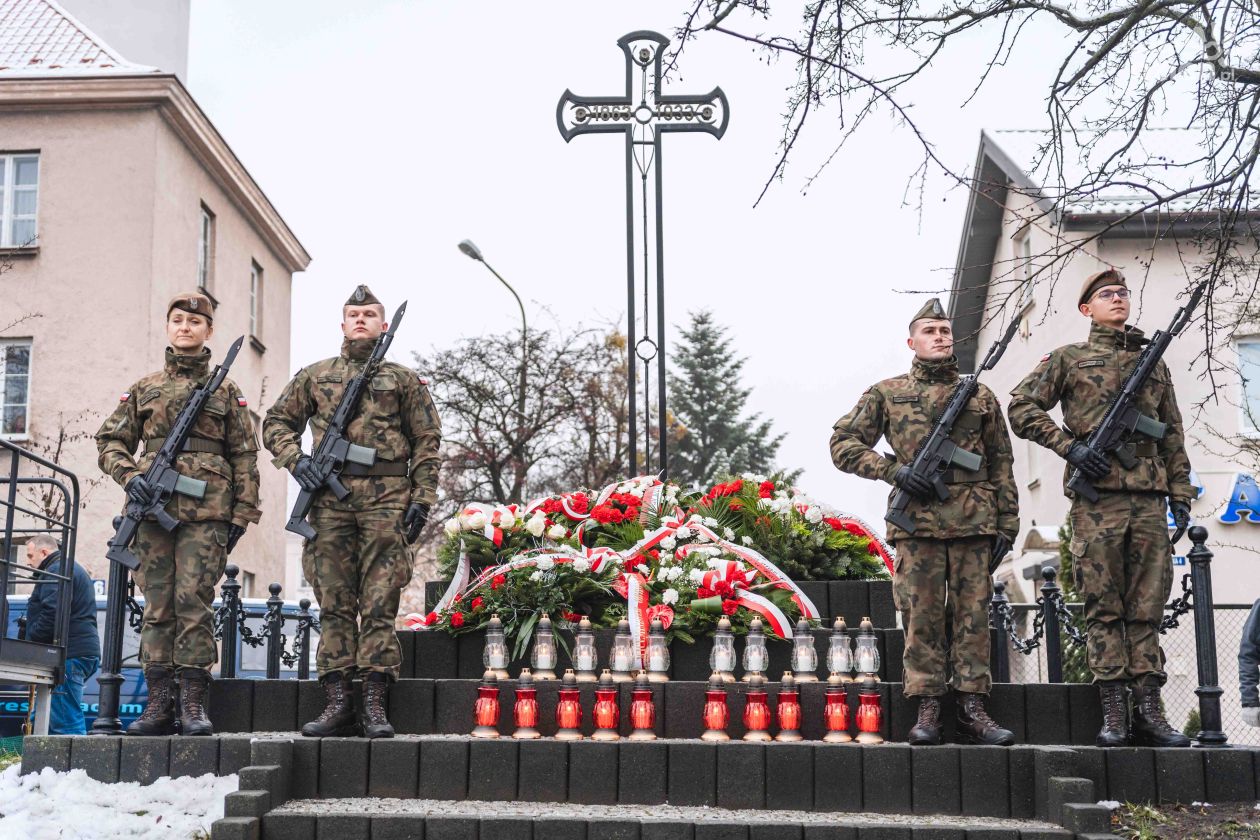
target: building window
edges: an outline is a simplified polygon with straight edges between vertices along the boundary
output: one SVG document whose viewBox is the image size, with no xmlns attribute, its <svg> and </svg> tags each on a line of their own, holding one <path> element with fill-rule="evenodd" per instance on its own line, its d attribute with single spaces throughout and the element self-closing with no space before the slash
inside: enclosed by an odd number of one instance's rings
<svg viewBox="0 0 1260 840">
<path fill-rule="evenodd" d="M 263 269 L 255 262 L 251 261 L 249 312 L 249 327 L 251 337 L 262 339 L 263 273 Z"/>
<path fill-rule="evenodd" d="M 1029 232 L 1027 225 L 1015 239 L 1016 276 L 1020 285 L 1016 298 L 1016 311 L 1021 312 L 1032 302 L 1034 281 L 1033 276 L 1034 270 Z"/>
<path fill-rule="evenodd" d="M 0 437 L 12 440 L 23 440 L 28 438 L 29 380 L 31 345 L 30 339 L 0 340 Z"/>
<path fill-rule="evenodd" d="M 31 153 L 0 154 L 0 247 L 7 248 L 37 247 L 38 154 Z"/>
<path fill-rule="evenodd" d="M 197 274 L 198 289 L 212 297 L 214 263 L 215 215 L 203 204 L 200 209 Z"/>
<path fill-rule="evenodd" d="M 1245 434 L 1260 435 L 1260 336 L 1237 340 L 1237 346 L 1239 361 L 1239 370 L 1242 381 L 1241 420 L 1241 428 Z"/>
</svg>

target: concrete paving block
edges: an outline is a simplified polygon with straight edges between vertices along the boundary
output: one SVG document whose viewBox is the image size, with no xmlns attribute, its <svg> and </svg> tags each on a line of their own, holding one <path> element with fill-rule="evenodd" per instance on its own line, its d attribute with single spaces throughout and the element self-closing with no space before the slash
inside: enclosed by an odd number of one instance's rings
<svg viewBox="0 0 1260 840">
<path fill-rule="evenodd" d="M 640 823 L 640 840 L 694 840 L 694 827 L 692 823 L 653 819 L 646 819 Z"/>
<path fill-rule="evenodd" d="M 212 824 L 211 835 L 212 840 L 259 840 L 260 832 L 260 819 L 246 817 L 234 817 L 217 820 Z"/>
<path fill-rule="evenodd" d="M 1019 834 L 1020 840 L 1073 840 L 1074 836 L 1072 833 L 1064 829 L 1021 829 Z"/>
<path fill-rule="evenodd" d="M 277 679 L 275 680 L 257 680 L 254 689 L 254 731 L 271 732 L 287 732 L 296 731 L 299 725 L 297 712 L 299 681 L 291 679 Z"/>
<path fill-rule="evenodd" d="M 631 820 L 603 819 L 590 819 L 587 824 L 587 840 L 640 840 L 640 832 L 638 822 Z"/>
<path fill-rule="evenodd" d="M 904 631 L 895 629 L 884 630 L 886 660 L 882 664 L 882 669 L 885 674 L 885 681 L 891 683 L 904 681 L 904 662 L 905 640 Z"/>
<path fill-rule="evenodd" d="M 1056 823 L 1062 821 L 1062 808 L 1064 804 L 1075 802 L 1093 803 L 1098 801 L 1092 782 L 1087 779 L 1070 777 L 1053 777 L 1049 779 L 1047 814 L 1046 820 Z"/>
<path fill-rule="evenodd" d="M 825 705 L 825 683 L 816 683 L 811 682 L 798 685 L 802 721 L 801 726 L 801 731 L 803 739 L 810 742 L 821 740 L 825 733 L 823 712 Z M 852 725 L 854 708 L 850 702 L 850 721 Z"/>
<path fill-rule="evenodd" d="M 171 777 L 198 776 L 217 773 L 219 744 L 217 739 L 212 737 L 177 737 L 172 737 L 170 749 L 169 774 Z"/>
<path fill-rule="evenodd" d="M 287 801 L 291 798 L 314 798 L 317 794 L 313 791 L 306 797 L 294 795 L 294 775 L 296 746 L 294 740 L 287 738 L 283 739 L 261 739 L 252 742 L 250 746 L 250 760 L 252 766 L 276 766 L 280 768 L 274 802 L 278 804 Z"/>
<path fill-rule="evenodd" d="M 574 803 L 610 805 L 616 804 L 618 793 L 617 776 L 613 769 L 618 766 L 618 743 L 582 741 L 570 744 L 569 759 L 568 798 Z"/>
<path fill-rule="evenodd" d="M 414 677 L 419 678 L 440 679 L 452 679 L 458 677 L 458 645 L 457 638 L 443 631 L 427 631 L 418 633 L 415 642 Z"/>
<path fill-rule="evenodd" d="M 1254 750 L 1247 748 L 1233 749 L 1204 749 L 1207 801 L 1214 803 L 1229 802 L 1254 802 L 1256 797 L 1256 786 L 1253 766 Z"/>
<path fill-rule="evenodd" d="M 292 770 L 290 782 L 290 797 L 294 799 L 307 799 L 318 798 L 318 791 L 321 739 L 305 738 L 297 738 L 292 743 L 291 754 Z"/>
<path fill-rule="evenodd" d="M 479 840 L 533 840 L 533 825 L 531 819 L 527 817 L 499 816 L 481 818 L 479 830 Z"/>
<path fill-rule="evenodd" d="M 709 662 L 711 643 L 706 639 L 701 639 L 691 644 L 680 642 L 673 643 L 670 648 L 671 658 L 671 681 L 706 681 L 711 673 Z"/>
<path fill-rule="evenodd" d="M 912 840 L 911 828 L 907 826 L 864 826 L 859 828 L 858 835 L 859 840 Z"/>
<path fill-rule="evenodd" d="M 511 800 L 517 795 L 518 751 L 519 742 L 511 739 L 473 739 L 469 745 L 469 781 L 468 798 L 482 801 Z"/>
<path fill-rule="evenodd" d="M 227 793 L 224 802 L 224 816 L 229 817 L 249 817 L 260 819 L 271 809 L 271 800 L 270 793 L 265 790 L 244 790 Z"/>
<path fill-rule="evenodd" d="M 455 637 L 456 643 L 457 670 L 456 675 L 462 679 L 480 679 L 485 670 L 483 658 L 485 636 L 483 632 L 472 632 Z M 518 672 L 514 670 L 510 672 L 515 676 Z"/>
<path fill-rule="evenodd" d="M 1034 756 L 1034 812 L 1039 819 L 1055 819 L 1049 808 L 1049 797 L 1050 779 L 1056 777 L 1077 777 L 1076 768 L 1077 764 L 1075 751 L 1066 747 L 1043 747 L 1036 749 Z"/>
<path fill-rule="evenodd" d="M 1025 743 L 1043 745 L 1065 745 L 1071 743 L 1068 720 L 1069 700 L 1067 684 L 1049 684 L 1031 683 L 1025 685 L 1025 714 L 1026 734 Z"/>
<path fill-rule="evenodd" d="M 626 804 L 659 804 L 667 801 L 668 774 L 667 769 L 668 745 L 657 741 L 634 741 L 622 740 L 618 748 L 619 771 L 618 802 Z"/>
<path fill-rule="evenodd" d="M 585 820 L 579 819 L 541 818 L 534 821 L 534 832 L 538 840 L 587 840 L 587 825 Z"/>
<path fill-rule="evenodd" d="M 869 612 L 868 614 L 876 628 L 886 629 L 896 627 L 896 612 L 893 601 L 892 592 L 892 581 L 873 580 L 868 582 Z"/>
<path fill-rule="evenodd" d="M 1154 752 L 1147 748 L 1123 747 L 1105 750 L 1107 769 L 1108 786 L 1107 797 L 1118 801 L 1137 803 L 1152 803 L 1157 801 Z"/>
<path fill-rule="evenodd" d="M 155 737 L 129 737 L 125 736 L 121 739 L 120 752 L 119 781 L 126 782 L 136 782 L 142 785 L 151 784 L 159 778 L 169 775 L 169 755 L 171 738 L 163 736 Z"/>
<path fill-rule="evenodd" d="M 415 652 L 417 631 L 398 631 L 396 635 L 399 641 L 401 657 L 399 679 L 409 679 L 415 677 Z"/>
<path fill-rule="evenodd" d="M 369 757 L 370 741 L 359 738 L 323 738 L 320 744 L 319 798 L 346 798 L 363 797 L 367 795 L 369 776 Z"/>
<path fill-rule="evenodd" d="M 418 789 L 419 751 L 419 741 L 400 739 L 375 739 L 370 742 L 368 795 L 372 797 L 409 799 L 416 798 Z"/>
<path fill-rule="evenodd" d="M 750 823 L 748 827 L 748 840 L 803 840 L 802 826 L 798 824 L 776 822 L 774 823 Z"/>
<path fill-rule="evenodd" d="M 856 630 L 863 618 L 871 616 L 869 587 L 865 581 L 829 581 L 828 586 L 828 604 L 832 619 L 842 616 L 851 630 Z"/>
<path fill-rule="evenodd" d="M 804 824 L 802 833 L 804 840 L 858 840 L 858 829 L 852 826 L 834 825 L 822 825 Z"/>
<path fill-rule="evenodd" d="M 370 817 L 362 815 L 342 814 L 322 815 L 317 821 L 316 840 L 370 840 Z"/>
<path fill-rule="evenodd" d="M 911 831 L 912 840 L 966 840 L 966 829 L 959 827 L 933 826 L 912 826 Z"/>
<path fill-rule="evenodd" d="M 1089 803 L 1068 803 L 1063 806 L 1063 827 L 1079 835 L 1091 833 L 1109 834 L 1111 825 L 1111 810 L 1105 806 Z"/>
<path fill-rule="evenodd" d="M 439 680 L 435 681 L 434 730 L 435 734 L 445 734 L 468 735 L 474 727 L 473 712 L 477 690 L 477 682 L 472 680 Z M 504 708 L 501 704 L 500 720 L 511 722 L 511 705 Z"/>
<path fill-rule="evenodd" d="M 879 813 L 905 813 L 911 811 L 911 789 L 905 780 L 911 777 L 911 746 L 904 744 L 886 744 L 863 748 L 863 765 L 861 777 L 863 786 L 863 800 L 864 810 Z"/>
<path fill-rule="evenodd" d="M 992 746 L 968 746 L 959 750 L 961 813 L 969 816 L 1008 817 L 1010 812 L 1009 792 L 1010 786 L 1008 759 L 1008 748 Z"/>
<path fill-rule="evenodd" d="M 222 776 L 236 774 L 241 768 L 250 765 L 251 736 L 226 735 L 219 737 L 219 762 L 218 775 Z"/>
<path fill-rule="evenodd" d="M 795 583 L 818 610 L 818 614 L 823 625 L 829 627 L 833 618 L 830 608 L 829 597 L 830 581 L 795 581 Z"/>
<path fill-rule="evenodd" d="M 992 718 L 1013 733 L 1018 744 L 1028 744 L 1026 725 L 1026 698 L 1023 684 L 994 683 L 986 703 L 986 708 Z"/>
<path fill-rule="evenodd" d="M 213 679 L 209 685 L 207 712 L 216 733 L 245 733 L 255 731 L 253 720 L 253 689 L 258 680 L 236 679 Z"/>
<path fill-rule="evenodd" d="M 28 736 L 23 739 L 22 761 L 20 775 L 40 772 L 43 768 L 50 768 L 56 772 L 67 772 L 70 767 L 73 736 Z"/>
<path fill-rule="evenodd" d="M 239 774 L 238 791 L 266 791 L 269 796 L 269 807 L 273 809 L 283 805 L 288 788 L 287 780 L 282 778 L 284 772 L 279 766 L 249 766 L 242 768 Z"/>
<path fill-rule="evenodd" d="M 269 840 L 309 840 L 315 836 L 316 830 L 316 820 L 314 815 L 300 814 L 281 814 L 269 813 L 262 818 L 262 834 Z"/>
<path fill-rule="evenodd" d="M 1020 834 L 1019 830 L 1014 828 L 992 827 L 975 827 L 966 829 L 966 836 L 967 840 L 1020 840 Z"/>
<path fill-rule="evenodd" d="M 543 740 L 528 740 L 519 742 L 518 761 L 519 770 L 516 795 L 519 800 L 530 802 L 565 802 L 567 795 L 568 761 L 568 745 L 565 741 Z"/>
<path fill-rule="evenodd" d="M 437 816 L 431 815 L 426 818 L 425 829 L 425 840 L 478 840 L 479 819 L 474 817 Z M 446 635 L 437 632 L 426 635 Z"/>
<path fill-rule="evenodd" d="M 769 809 L 810 811 L 813 807 L 814 772 L 814 745 L 805 742 L 787 743 L 775 743 L 765 745 L 765 807 Z"/>
<path fill-rule="evenodd" d="M 746 823 L 730 821 L 700 821 L 695 824 L 694 840 L 749 840 L 749 831 Z"/>
<path fill-rule="evenodd" d="M 1102 724 L 1102 716 L 1101 701 L 1098 688 L 1092 684 L 1068 684 L 1069 706 L 1069 743 L 1076 745 L 1093 745 L 1097 734 Z"/>
<path fill-rule="evenodd" d="M 1035 748 L 1027 746 L 1015 746 L 1008 749 L 1008 770 L 1010 805 L 1009 814 L 1012 819 L 1029 819 L 1033 817 L 1036 809 L 1035 786 Z"/>
<path fill-rule="evenodd" d="M 121 738 L 109 737 L 75 736 L 72 740 L 70 754 L 70 769 L 84 769 L 89 777 L 100 782 L 113 783 L 118 782 Z M 215 772 L 212 770 L 203 770 L 202 772 Z"/>
<path fill-rule="evenodd" d="M 391 687 L 389 694 L 389 719 L 394 725 L 398 734 L 430 734 L 434 732 L 434 684 L 432 680 L 408 679 L 396 681 Z"/>
<path fill-rule="evenodd" d="M 298 687 L 297 714 L 297 727 L 298 731 L 305 724 L 315 719 L 320 715 L 326 704 L 326 697 L 323 685 L 316 680 L 301 680 L 296 682 Z M 266 829 L 264 824 L 264 834 Z"/>
<path fill-rule="evenodd" d="M 462 801 L 467 798 L 468 762 L 468 741 L 455 739 L 425 740 L 421 745 L 418 796 L 423 799 Z M 455 831 L 452 827 L 441 830 Z"/>
<path fill-rule="evenodd" d="M 716 804 L 717 790 L 717 745 L 699 741 L 668 744 L 668 800 L 671 804 L 683 806 L 712 806 Z"/>
<path fill-rule="evenodd" d="M 370 818 L 370 834 L 371 840 L 424 840 L 425 834 L 425 820 L 423 816 L 394 814 L 392 815 L 375 815 Z"/>
<path fill-rule="evenodd" d="M 819 743 L 814 745 L 813 790 L 813 811 L 838 811 L 855 812 L 864 810 L 863 790 L 864 760 L 866 749 L 850 744 Z M 903 777 L 898 786 L 905 786 L 907 778 Z M 806 825 L 806 836 L 809 836 L 810 826 Z"/>
<path fill-rule="evenodd" d="M 666 710 L 665 733 L 667 738 L 687 739 L 698 738 L 703 732 L 702 714 L 704 704 L 705 684 L 701 682 L 681 682 L 676 680 L 665 684 L 665 706 Z M 731 706 L 728 695 L 728 709 Z"/>
<path fill-rule="evenodd" d="M 960 813 L 961 805 L 960 748 L 950 745 L 915 748 L 911 750 L 912 789 L 912 807 L 915 814 L 931 814 L 956 815 Z"/>
<path fill-rule="evenodd" d="M 1156 773 L 1156 785 L 1158 800 L 1163 803 L 1205 801 L 1212 801 L 1207 798 L 1204 768 L 1205 750 L 1170 748 L 1155 749 Z"/>
<path fill-rule="evenodd" d="M 761 743 L 733 742 L 719 749 L 717 759 L 717 805 L 722 808 L 737 809 L 759 809 L 765 807 L 765 745 Z"/>
<path fill-rule="evenodd" d="M 1091 780 L 1094 784 L 1095 795 L 1100 799 L 1109 799 L 1108 793 L 1106 763 L 1106 754 L 1107 750 L 1092 746 L 1079 746 L 1073 748 L 1077 754 L 1077 771 L 1074 775 Z"/>
</svg>

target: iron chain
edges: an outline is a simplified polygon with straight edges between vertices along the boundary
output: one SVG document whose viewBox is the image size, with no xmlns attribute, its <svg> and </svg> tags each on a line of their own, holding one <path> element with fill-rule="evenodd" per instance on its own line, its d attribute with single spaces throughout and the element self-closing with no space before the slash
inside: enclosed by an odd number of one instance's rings
<svg viewBox="0 0 1260 840">
<path fill-rule="evenodd" d="M 1182 594 L 1168 604 L 1169 614 L 1164 616 L 1160 624 L 1159 631 L 1162 635 L 1169 630 L 1179 626 L 1179 618 L 1192 610 L 1193 593 L 1190 573 L 1185 573 L 1181 581 Z"/>
</svg>

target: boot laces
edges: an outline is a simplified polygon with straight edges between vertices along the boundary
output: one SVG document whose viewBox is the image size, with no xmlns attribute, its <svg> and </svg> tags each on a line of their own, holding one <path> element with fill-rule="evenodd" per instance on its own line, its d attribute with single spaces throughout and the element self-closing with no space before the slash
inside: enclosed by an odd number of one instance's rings
<svg viewBox="0 0 1260 840">
<path fill-rule="evenodd" d="M 1165 717 L 1161 708 L 1159 691 L 1155 689 L 1149 689 L 1143 693 L 1139 702 L 1139 709 L 1148 724 L 1162 734 L 1166 734 L 1174 731 Z"/>
<path fill-rule="evenodd" d="M 938 725 L 940 705 L 939 699 L 931 697 L 921 699 L 918 713 L 917 726 L 928 728 Z"/>
<path fill-rule="evenodd" d="M 203 693 L 205 689 L 205 683 L 196 679 L 186 681 L 183 691 L 183 702 L 185 714 L 190 718 L 197 719 L 205 717 Z"/>
<path fill-rule="evenodd" d="M 385 683 L 373 681 L 365 681 L 363 689 L 364 710 L 365 715 L 372 724 L 383 724 L 388 722 L 383 705 L 385 693 Z"/>
<path fill-rule="evenodd" d="M 326 723 L 343 712 L 345 701 L 345 687 L 343 681 L 335 680 L 326 682 L 326 706 L 317 719 L 319 722 Z"/>
<path fill-rule="evenodd" d="M 988 729 L 993 728 L 999 728 L 995 721 L 989 716 L 984 706 L 982 701 L 978 695 L 969 695 L 964 701 L 964 712 L 975 723 L 979 724 L 984 728 Z"/>
<path fill-rule="evenodd" d="M 1114 686 L 1106 689 L 1103 693 L 1103 705 L 1104 721 L 1106 729 L 1117 730 L 1122 729 L 1124 725 L 1123 687 Z"/>
<path fill-rule="evenodd" d="M 165 715 L 171 699 L 170 690 L 170 678 L 149 681 L 149 698 L 140 716 L 139 720 L 152 721 Z"/>
</svg>

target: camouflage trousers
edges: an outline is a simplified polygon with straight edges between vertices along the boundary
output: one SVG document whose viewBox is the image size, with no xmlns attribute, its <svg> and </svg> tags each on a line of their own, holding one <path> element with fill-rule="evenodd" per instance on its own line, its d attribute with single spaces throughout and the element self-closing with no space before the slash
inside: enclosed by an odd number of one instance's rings
<svg viewBox="0 0 1260 840">
<path fill-rule="evenodd" d="M 988 694 L 991 686 L 990 665 L 990 640 L 987 605 L 992 595 L 992 583 L 988 568 L 994 538 L 987 535 L 944 540 L 905 538 L 897 540 L 893 586 L 895 603 L 901 613 L 905 635 L 904 668 L 904 692 L 906 696 L 941 696 L 950 688 L 967 693 Z"/>
<path fill-rule="evenodd" d="M 134 576 L 145 600 L 143 625 L 141 633 L 141 658 L 143 663 L 171 667 L 209 669 L 217 662 L 218 653 L 213 631 L 213 603 L 216 585 L 223 575 L 227 557 L 228 522 L 185 522 L 169 533 L 154 521 L 145 520 L 138 527 L 133 548 L 141 564 Z"/>
<path fill-rule="evenodd" d="M 412 577 L 413 556 L 404 539 L 401 510 L 346 511 L 317 507 L 310 512 L 310 523 L 318 535 L 305 543 L 302 560 L 305 577 L 311 584 L 319 604 L 321 631 L 316 660 L 319 675 L 375 671 L 398 679 L 401 660 L 401 648 L 394 629 L 402 590 Z"/>
<path fill-rule="evenodd" d="M 1095 681 L 1134 680 L 1150 675 L 1162 684 L 1166 678 L 1158 630 L 1172 586 L 1172 570 L 1165 496 L 1152 493 L 1102 492 L 1098 502 L 1077 498 L 1071 506 L 1073 573 L 1075 585 L 1084 601 L 1088 639 L 1086 656 Z"/>
</svg>

